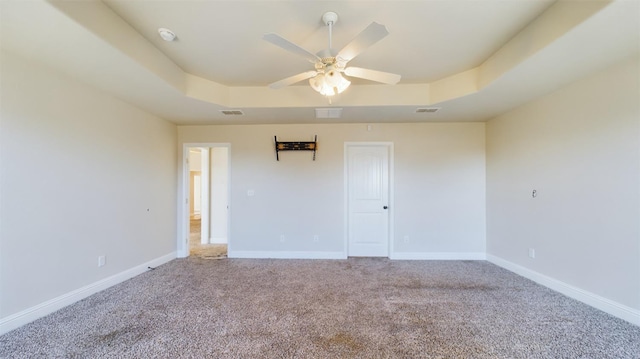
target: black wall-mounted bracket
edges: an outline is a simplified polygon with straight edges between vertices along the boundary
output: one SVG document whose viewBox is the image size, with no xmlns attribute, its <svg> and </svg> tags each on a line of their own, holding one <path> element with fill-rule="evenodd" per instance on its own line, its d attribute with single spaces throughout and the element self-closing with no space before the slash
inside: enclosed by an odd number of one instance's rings
<svg viewBox="0 0 640 359">
<path fill-rule="evenodd" d="M 274 136 L 275 143 L 276 157 L 277 161 L 279 161 L 279 151 L 313 151 L 313 160 L 315 161 L 316 154 L 317 148 L 317 135 L 314 136 L 314 141 L 310 141 L 302 142 L 301 141 L 295 142 L 280 142 L 277 140 L 277 136 Z"/>
</svg>

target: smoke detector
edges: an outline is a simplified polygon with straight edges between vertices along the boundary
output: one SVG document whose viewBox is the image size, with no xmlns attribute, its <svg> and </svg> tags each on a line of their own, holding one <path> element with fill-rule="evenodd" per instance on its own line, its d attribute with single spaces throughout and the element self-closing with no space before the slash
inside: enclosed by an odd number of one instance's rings
<svg viewBox="0 0 640 359">
<path fill-rule="evenodd" d="M 168 29 L 164 28 L 159 28 L 158 31 L 159 34 L 162 39 L 168 42 L 174 41 L 176 37 L 175 33 L 172 31 Z"/>
</svg>

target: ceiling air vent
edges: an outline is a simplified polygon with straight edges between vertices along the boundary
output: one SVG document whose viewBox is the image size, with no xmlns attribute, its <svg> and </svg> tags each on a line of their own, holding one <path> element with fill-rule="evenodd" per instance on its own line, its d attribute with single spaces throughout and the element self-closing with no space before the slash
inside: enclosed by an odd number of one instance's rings
<svg viewBox="0 0 640 359">
<path fill-rule="evenodd" d="M 342 108 L 317 108 L 315 109 L 316 113 L 316 118 L 341 118 Z"/>
<path fill-rule="evenodd" d="M 240 110 L 220 110 L 224 115 L 231 116 L 235 116 L 244 115 L 244 113 Z"/>
<path fill-rule="evenodd" d="M 440 110 L 442 108 L 436 107 L 433 107 L 429 108 L 417 108 L 415 112 L 418 113 L 434 113 Z"/>
</svg>

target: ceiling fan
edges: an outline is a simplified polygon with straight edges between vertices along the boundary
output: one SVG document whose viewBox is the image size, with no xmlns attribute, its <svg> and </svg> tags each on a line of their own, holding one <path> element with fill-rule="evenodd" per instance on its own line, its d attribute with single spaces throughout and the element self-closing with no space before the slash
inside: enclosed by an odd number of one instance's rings
<svg viewBox="0 0 640 359">
<path fill-rule="evenodd" d="M 369 47 L 389 34 L 385 26 L 377 23 L 373 22 L 360 33 L 340 51 L 336 53 L 332 48 L 332 26 L 337 22 L 338 16 L 335 12 L 326 12 L 321 18 L 329 30 L 329 47 L 314 54 L 301 47 L 274 33 L 264 34 L 263 39 L 285 50 L 305 58 L 315 66 L 315 70 L 307 71 L 270 84 L 269 88 L 278 89 L 308 79 L 310 84 L 313 89 L 325 96 L 332 96 L 342 92 L 351 84 L 342 74 L 352 77 L 360 78 L 387 84 L 398 84 L 401 75 L 356 67 L 347 67 L 347 63 Z"/>
</svg>

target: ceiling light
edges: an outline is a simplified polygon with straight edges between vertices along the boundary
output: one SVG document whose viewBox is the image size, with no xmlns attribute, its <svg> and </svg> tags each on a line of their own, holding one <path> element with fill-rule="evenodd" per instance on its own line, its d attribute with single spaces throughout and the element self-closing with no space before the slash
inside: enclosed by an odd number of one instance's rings
<svg viewBox="0 0 640 359">
<path fill-rule="evenodd" d="M 309 80 L 310 85 L 314 90 L 327 97 L 333 96 L 341 93 L 350 86 L 351 82 L 344 78 L 340 72 L 332 66 L 328 66 L 325 72 L 317 75 Z"/>
<path fill-rule="evenodd" d="M 159 28 L 158 31 L 159 34 L 163 40 L 170 42 L 175 40 L 176 36 L 174 32 L 168 29 L 164 28 Z"/>
</svg>

